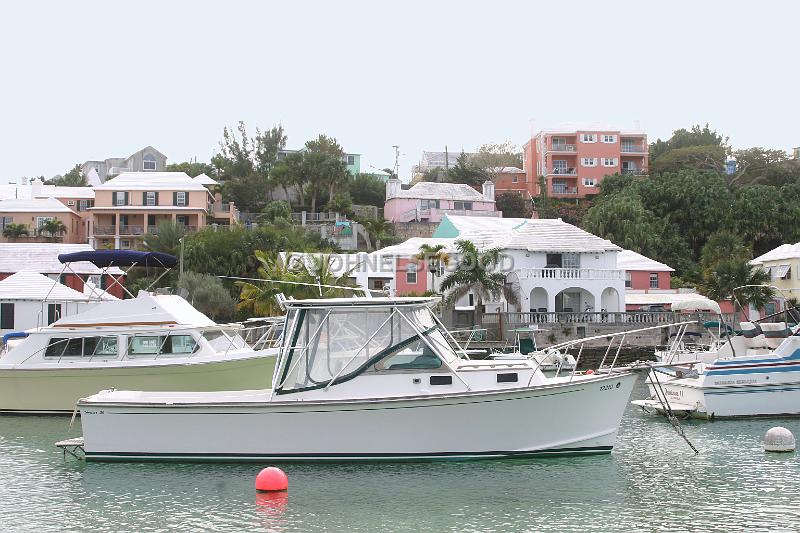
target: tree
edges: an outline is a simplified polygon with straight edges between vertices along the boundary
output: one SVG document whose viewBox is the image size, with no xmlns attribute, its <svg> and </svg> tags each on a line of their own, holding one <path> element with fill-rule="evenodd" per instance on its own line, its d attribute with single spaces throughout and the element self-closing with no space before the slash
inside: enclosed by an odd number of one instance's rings
<svg viewBox="0 0 800 533">
<path fill-rule="evenodd" d="M 235 306 L 234 300 L 229 292 L 218 278 L 205 274 L 186 271 L 178 283 L 178 287 L 185 289 L 188 293 L 188 301 L 197 309 L 211 318 L 215 321 L 228 321 L 233 317 Z"/>
<path fill-rule="evenodd" d="M 500 272 L 491 272 L 499 265 L 501 257 L 501 248 L 493 248 L 479 253 L 475 244 L 468 240 L 459 239 L 455 243 L 459 256 L 459 268 L 445 277 L 440 284 L 440 290 L 444 293 L 448 293 L 446 301 L 448 305 L 452 307 L 458 299 L 470 293 L 474 294 L 476 313 L 475 319 L 479 328 L 482 324 L 483 302 L 489 300 L 498 300 L 502 295 L 509 304 L 517 304 L 517 296 L 505 281 L 505 275 Z"/>
<path fill-rule="evenodd" d="M 12 223 L 5 226 L 2 233 L 4 237 L 8 238 L 13 241 L 16 241 L 20 237 L 25 236 L 29 236 L 29 232 L 27 224 Z"/>
<path fill-rule="evenodd" d="M 385 197 L 386 185 L 383 180 L 372 175 L 363 173 L 357 175 L 353 180 L 349 182 L 349 190 L 353 203 L 360 205 L 370 205 L 379 207 L 383 207 L 385 203 Z"/>
<path fill-rule="evenodd" d="M 443 244 L 431 245 L 424 243 L 419 247 L 419 252 L 415 257 L 416 260 L 425 262 L 428 270 L 431 275 L 431 287 L 435 291 L 435 281 L 436 273 L 443 267 L 449 265 L 450 261 L 450 257 Z"/>
<path fill-rule="evenodd" d="M 235 283 L 240 289 L 239 301 L 236 305 L 237 309 L 247 312 L 251 316 L 274 316 L 284 313 L 277 302 L 277 295 L 282 293 L 292 297 L 299 296 L 306 289 L 302 286 L 289 283 L 282 284 L 281 281 L 300 282 L 299 276 L 289 268 L 279 253 L 256 250 L 254 256 L 258 264 L 255 277 L 266 281 L 236 281 Z"/>
<path fill-rule="evenodd" d="M 760 255 L 781 244 L 784 225 L 782 223 L 786 209 L 778 188 L 765 185 L 752 185 L 736 190 L 735 199 L 732 203 L 732 209 L 728 210 L 728 225 L 741 235 L 746 242 L 751 243 L 754 251 Z M 788 224 L 793 225 L 797 223 L 786 220 Z"/>
<path fill-rule="evenodd" d="M 497 195 L 496 200 L 496 209 L 502 212 L 504 217 L 509 218 L 530 218 L 532 215 L 532 209 L 529 202 L 522 194 L 508 190 Z"/>
<path fill-rule="evenodd" d="M 392 230 L 393 226 L 386 219 L 378 217 L 377 219 L 361 221 L 369 236 L 368 246 L 372 248 L 374 243 L 374 250 L 377 250 L 381 248 L 381 242 L 384 241 L 392 235 Z"/>
<path fill-rule="evenodd" d="M 733 175 L 728 178 L 731 184 L 744 186 L 756 184 L 765 184 L 779 186 L 800 181 L 800 161 L 790 159 L 785 151 L 756 147 L 738 150 L 732 153 L 736 163 L 736 169 Z"/>
<path fill-rule="evenodd" d="M 651 160 L 651 164 L 660 157 L 671 150 L 682 148 L 697 146 L 715 146 L 727 149 L 728 138 L 711 129 L 707 122 L 701 129 L 700 125 L 695 125 L 689 130 L 683 128 L 673 131 L 671 138 L 665 141 L 658 139 L 650 145 L 649 154 Z"/>
<path fill-rule="evenodd" d="M 343 160 L 344 151 L 335 138 L 320 133 L 317 139 L 305 142 L 306 151 L 304 160 L 306 173 L 309 174 L 308 180 L 310 185 L 315 191 L 317 182 L 328 187 L 328 202 L 332 200 L 336 189 L 346 185 L 351 177 Z M 315 197 L 312 195 L 312 212 L 314 212 Z"/>
<path fill-rule="evenodd" d="M 179 255 L 180 251 L 180 240 L 184 238 L 185 232 L 184 226 L 170 221 L 162 221 L 157 226 L 155 233 L 146 233 L 143 240 L 144 248 L 149 251 L 165 253 L 175 256 Z"/>
<path fill-rule="evenodd" d="M 80 165 L 76 164 L 72 169 L 62 176 L 56 176 L 46 182 L 47 184 L 59 186 L 78 187 L 88 186 L 88 183 L 85 177 L 82 173 Z"/>
<path fill-rule="evenodd" d="M 168 164 L 165 169 L 168 172 L 183 172 L 191 177 L 195 177 L 201 174 L 205 174 L 212 177 L 216 175 L 214 167 L 208 163 L 193 161 L 184 162 Z"/>
<path fill-rule="evenodd" d="M 707 272 L 700 287 L 701 293 L 714 301 L 734 299 L 734 310 L 740 309 L 743 313 L 744 320 L 750 320 L 745 311 L 751 305 L 756 309 L 762 309 L 774 296 L 775 290 L 766 285 L 770 282 L 770 274 L 760 268 L 751 268 L 747 261 L 735 260 L 726 260 L 717 264 L 714 272 Z M 733 290 L 742 287 L 737 291 Z"/>
<path fill-rule="evenodd" d="M 353 203 L 349 193 L 345 192 L 346 193 L 336 193 L 326 206 L 326 210 L 347 215 L 351 215 L 353 211 L 352 205 Z"/>
<path fill-rule="evenodd" d="M 328 254 L 317 254 L 313 255 L 303 255 L 290 266 L 297 273 L 299 281 L 306 283 L 305 290 L 313 298 L 330 298 L 352 296 L 352 291 L 334 287 L 354 287 L 355 285 L 350 278 L 355 266 L 346 271 L 338 273 L 333 270 L 333 257 Z M 318 286 L 313 287 L 314 283 Z"/>
<path fill-rule="evenodd" d="M 538 180 L 539 190 L 539 199 L 534 208 L 539 218 L 544 219 L 550 219 L 557 218 L 557 210 L 551 205 L 547 190 L 547 181 L 545 176 L 539 176 Z"/>
<path fill-rule="evenodd" d="M 523 164 L 522 159 L 522 153 L 518 146 L 508 141 L 495 144 L 485 144 L 479 147 L 477 152 L 471 156 L 471 162 L 477 167 L 483 170 L 489 179 L 493 179 L 498 175 L 498 171 L 504 167 L 511 167 L 522 168 Z"/>
<path fill-rule="evenodd" d="M 259 218 L 259 223 L 265 223 L 263 222 L 274 223 L 277 219 L 289 221 L 291 217 L 291 209 L 287 201 L 271 201 L 264 209 L 261 216 Z"/>
<path fill-rule="evenodd" d="M 63 222 L 55 218 L 45 221 L 39 228 L 40 232 L 48 234 L 52 240 L 53 239 L 66 233 L 67 229 Z"/>
<path fill-rule="evenodd" d="M 704 272 L 710 272 L 715 271 L 719 263 L 728 261 L 734 261 L 743 262 L 752 259 L 752 250 L 742 242 L 741 236 L 731 230 L 723 229 L 711 234 L 702 248 L 701 259 L 701 266 Z"/>
<path fill-rule="evenodd" d="M 719 173 L 724 172 L 727 153 L 725 148 L 721 146 L 689 146 L 673 149 L 663 154 L 650 164 L 651 173 L 679 172 L 683 170 L 709 171 Z"/>
<path fill-rule="evenodd" d="M 450 168 L 446 175 L 447 180 L 453 183 L 466 184 L 475 187 L 479 186 L 488 179 L 487 173 L 472 162 L 467 154 L 462 152 L 456 160 L 456 164 Z"/>
</svg>

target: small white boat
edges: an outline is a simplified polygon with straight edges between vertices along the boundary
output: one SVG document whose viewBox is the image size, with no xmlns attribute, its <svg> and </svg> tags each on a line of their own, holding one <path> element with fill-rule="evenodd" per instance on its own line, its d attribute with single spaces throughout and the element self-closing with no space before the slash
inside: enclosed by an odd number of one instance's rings
<svg viewBox="0 0 800 533">
<path fill-rule="evenodd" d="M 88 460 L 303 461 L 416 460 L 494 458 L 539 455 L 610 453 L 615 437 L 637 376 L 623 368 L 605 375 L 573 373 L 559 377 L 548 377 L 530 360 L 470 360 L 429 308 L 438 301 L 432 298 L 341 298 L 284 302 L 287 310 L 284 340 L 270 389 L 234 392 L 154 392 L 107 390 L 79 400 L 84 438 L 80 443 Z"/>
<path fill-rule="evenodd" d="M 732 337 L 715 351 L 695 354 L 697 358 L 694 362 L 679 360 L 665 362 L 675 364 L 672 368 L 653 369 L 647 379 L 651 398 L 631 402 L 649 411 L 664 414 L 668 410 L 687 416 L 706 419 L 731 417 L 800 415 L 800 337 L 792 333 L 785 323 L 761 324 L 742 322 L 742 333 Z"/>
<path fill-rule="evenodd" d="M 263 349 L 255 350 L 241 338 L 249 330 L 238 324 L 216 324 L 178 295 L 156 295 L 141 290 L 137 298 L 101 301 L 80 313 L 61 318 L 50 325 L 8 335 L 0 352 L 0 412 L 39 414 L 72 413 L 79 398 L 110 387 L 150 390 L 188 391 L 242 390 L 265 386 L 276 361 L 278 347 L 269 347 L 263 338 L 269 330 L 259 329 Z M 66 255 L 68 260 L 76 255 L 100 263 L 112 256 L 119 265 L 124 258 L 147 262 L 147 252 L 104 250 Z M 158 253 L 162 262 L 171 257 Z"/>
</svg>

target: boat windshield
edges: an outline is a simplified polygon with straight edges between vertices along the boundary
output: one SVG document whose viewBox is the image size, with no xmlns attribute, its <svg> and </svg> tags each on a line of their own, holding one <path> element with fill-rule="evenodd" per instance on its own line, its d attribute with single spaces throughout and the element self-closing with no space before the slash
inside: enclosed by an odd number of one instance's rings
<svg viewBox="0 0 800 533">
<path fill-rule="evenodd" d="M 292 325 L 276 388 L 276 393 L 283 393 L 314 389 L 349 380 L 367 369 L 388 370 L 441 367 L 441 361 L 451 362 L 458 357 L 435 322 L 427 306 L 408 309 L 376 307 L 338 309 L 334 307 L 293 310 L 288 323 Z"/>
<path fill-rule="evenodd" d="M 225 330 L 220 328 L 206 331 L 202 334 L 204 338 L 216 352 L 225 352 L 231 350 L 245 349 L 249 347 L 243 338 L 234 330 Z"/>
</svg>

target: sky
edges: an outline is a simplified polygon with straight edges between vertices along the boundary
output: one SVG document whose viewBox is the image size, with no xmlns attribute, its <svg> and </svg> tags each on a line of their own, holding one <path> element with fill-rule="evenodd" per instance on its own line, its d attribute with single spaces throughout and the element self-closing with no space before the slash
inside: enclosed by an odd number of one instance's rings
<svg viewBox="0 0 800 533">
<path fill-rule="evenodd" d="M 127 156 L 150 144 L 166 154 L 169 162 L 208 160 L 218 150 L 223 128 L 244 120 L 251 130 L 283 124 L 291 149 L 322 133 L 336 137 L 348 153 L 362 153 L 362 171 L 394 166 L 394 145 L 400 145 L 400 174 L 405 180 L 424 150 L 471 151 L 481 144 L 510 141 L 522 146 L 533 131 L 566 123 L 605 123 L 631 130 L 637 122 L 651 139 L 668 137 L 674 129 L 707 122 L 727 136 L 734 147 L 760 146 L 785 149 L 800 145 L 800 52 L 796 41 L 800 2 L 683 1 L 659 2 L 631 1 L 507 2 L 328 1 L 254 2 L 157 1 L 114 2 L 9 0 L 0 5 L 0 180 L 60 174 L 85 160 Z"/>
</svg>

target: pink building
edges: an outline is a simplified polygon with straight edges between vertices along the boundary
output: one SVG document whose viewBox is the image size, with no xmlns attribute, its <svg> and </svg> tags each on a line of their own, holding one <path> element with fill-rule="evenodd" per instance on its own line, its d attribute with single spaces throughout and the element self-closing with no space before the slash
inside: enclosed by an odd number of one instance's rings
<svg viewBox="0 0 800 533">
<path fill-rule="evenodd" d="M 462 184 L 427 182 L 420 182 L 406 190 L 401 189 L 401 182 L 396 179 L 389 179 L 386 184 L 386 200 L 384 208 L 384 219 L 395 222 L 423 221 L 433 223 L 440 222 L 444 214 L 499 217 L 503 214 L 495 209 L 495 185 L 490 181 L 484 182 L 481 193 L 467 185 Z"/>
<path fill-rule="evenodd" d="M 565 128 L 540 131 L 523 146 L 523 164 L 531 194 L 538 195 L 540 177 L 544 177 L 548 195 L 557 198 L 582 198 L 599 193 L 600 184 L 604 176 L 617 173 L 640 175 L 647 173 L 648 163 L 648 147 L 646 134 L 642 132 L 626 132 L 610 129 Z"/>
<path fill-rule="evenodd" d="M 530 191 L 531 190 L 527 176 L 524 170 L 514 167 L 499 167 L 490 170 L 492 181 L 495 185 L 496 194 L 501 194 L 507 192 L 515 192 L 520 194 L 527 198 Z"/>
</svg>

